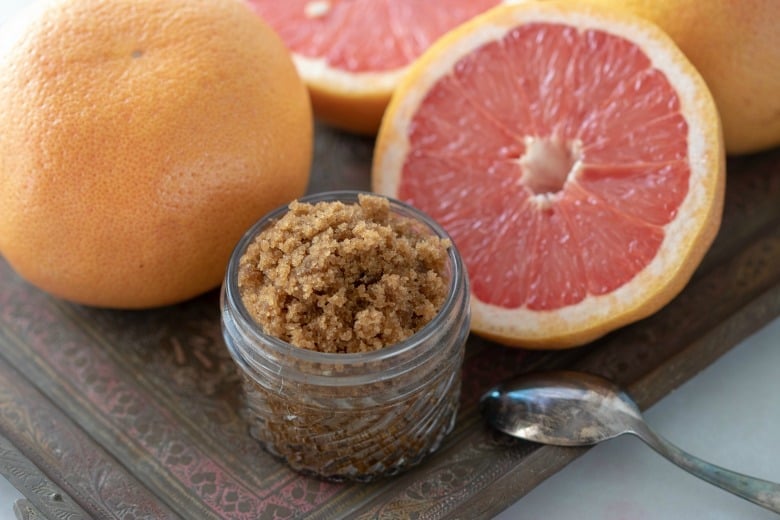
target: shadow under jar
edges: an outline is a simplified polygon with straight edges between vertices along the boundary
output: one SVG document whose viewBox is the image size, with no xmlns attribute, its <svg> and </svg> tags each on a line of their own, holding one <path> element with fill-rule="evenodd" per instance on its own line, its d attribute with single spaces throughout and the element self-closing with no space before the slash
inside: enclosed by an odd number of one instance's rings
<svg viewBox="0 0 780 520">
<path fill-rule="evenodd" d="M 265 333 L 243 305 L 238 286 L 239 260 L 256 236 L 277 221 L 289 209 L 285 206 L 269 214 L 253 226 L 238 244 L 229 263 L 221 297 L 223 335 L 230 353 L 239 368 L 244 394 L 243 414 L 248 422 L 250 434 L 272 454 L 284 459 L 294 470 L 332 480 L 370 481 L 378 477 L 396 474 L 417 464 L 427 455 L 437 450 L 444 438 L 453 428 L 458 408 L 461 383 L 461 369 L 470 320 L 468 282 L 462 261 L 453 244 L 448 248 L 445 272 L 448 288 L 443 304 L 433 319 L 407 339 L 374 351 L 354 353 L 327 353 L 301 348 Z M 447 233 L 427 216 L 409 205 L 390 199 L 390 208 L 392 216 L 412 220 L 420 232 L 447 239 Z M 357 204 L 359 191 L 324 193 L 302 198 L 300 202 L 338 201 Z"/>
</svg>

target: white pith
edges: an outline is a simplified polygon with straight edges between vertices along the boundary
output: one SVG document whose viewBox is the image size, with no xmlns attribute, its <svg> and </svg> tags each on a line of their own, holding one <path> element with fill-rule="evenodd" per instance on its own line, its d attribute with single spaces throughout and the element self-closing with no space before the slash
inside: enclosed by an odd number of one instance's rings
<svg viewBox="0 0 780 520">
<path fill-rule="evenodd" d="M 348 72 L 330 66 L 325 58 L 313 58 L 294 53 L 293 60 L 297 69 L 303 80 L 309 85 L 324 91 L 336 93 L 343 93 L 355 96 L 390 95 L 398 84 L 407 67 L 378 72 Z"/>
</svg>

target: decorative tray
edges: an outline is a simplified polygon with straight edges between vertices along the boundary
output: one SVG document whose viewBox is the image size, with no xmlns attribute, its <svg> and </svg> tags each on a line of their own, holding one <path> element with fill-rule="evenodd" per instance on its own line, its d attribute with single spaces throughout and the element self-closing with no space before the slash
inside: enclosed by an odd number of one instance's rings
<svg viewBox="0 0 780 520">
<path fill-rule="evenodd" d="M 780 149 L 766 153 L 729 159 L 724 221 L 717 240 L 686 289 L 660 312 L 579 349 L 537 352 L 506 348 L 472 336 L 467 347 L 461 408 L 455 429 L 438 452 L 406 474 L 369 484 L 336 484 L 298 475 L 263 451 L 249 436 L 239 413 L 239 386 L 236 371 L 221 338 L 217 290 L 180 305 L 146 311 L 116 311 L 87 308 L 52 298 L 25 283 L 0 259 L 0 472 L 26 496 L 17 506 L 17 515 L 27 518 L 186 518 L 190 519 L 377 518 L 491 518 L 586 450 L 540 446 L 495 433 L 484 424 L 477 407 L 479 396 L 492 385 L 516 373 L 541 368 L 572 368 L 598 373 L 625 385 L 643 409 L 653 404 L 780 313 Z M 310 192 L 347 188 L 368 189 L 373 141 L 318 127 Z"/>
</svg>

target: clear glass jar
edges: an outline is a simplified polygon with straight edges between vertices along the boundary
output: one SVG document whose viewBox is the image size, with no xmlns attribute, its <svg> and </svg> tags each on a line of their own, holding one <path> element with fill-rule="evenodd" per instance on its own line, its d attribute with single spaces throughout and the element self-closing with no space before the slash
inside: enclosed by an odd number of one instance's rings
<svg viewBox="0 0 780 520">
<path fill-rule="evenodd" d="M 462 360 L 469 327 L 469 288 L 462 261 L 454 246 L 450 247 L 447 260 L 448 294 L 438 314 L 424 327 L 408 339 L 376 351 L 352 354 L 319 352 L 301 348 L 265 334 L 258 323 L 251 318 L 240 297 L 237 280 L 239 260 L 249 244 L 260 231 L 271 225 L 286 211 L 286 206 L 269 214 L 248 230 L 233 252 L 222 289 L 221 307 L 223 334 L 229 351 L 239 368 L 244 392 L 243 412 L 251 434 L 271 453 L 283 459 L 294 469 L 331 480 L 368 481 L 380 476 L 396 474 L 418 463 L 428 454 L 436 450 L 454 425 L 459 402 Z M 447 238 L 445 231 L 428 217 L 412 207 L 391 199 L 391 212 L 418 221 L 434 235 Z M 358 191 L 324 193 L 302 198 L 302 202 L 339 200 L 346 203 L 357 203 Z"/>
</svg>

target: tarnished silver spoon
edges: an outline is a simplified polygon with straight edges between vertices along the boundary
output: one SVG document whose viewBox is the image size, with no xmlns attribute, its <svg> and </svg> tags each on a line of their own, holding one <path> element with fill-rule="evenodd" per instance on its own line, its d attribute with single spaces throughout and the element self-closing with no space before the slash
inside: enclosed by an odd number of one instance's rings
<svg viewBox="0 0 780 520">
<path fill-rule="evenodd" d="M 525 375 L 502 384 L 487 392 L 481 399 L 481 409 L 487 420 L 493 427 L 512 436 L 540 443 L 564 446 L 591 445 L 626 433 L 635 435 L 667 459 L 692 474 L 769 510 L 780 513 L 780 484 L 752 477 L 713 465 L 682 450 L 652 431 L 645 422 L 638 407 L 625 392 L 603 378 L 579 372 L 557 371 Z"/>
</svg>

